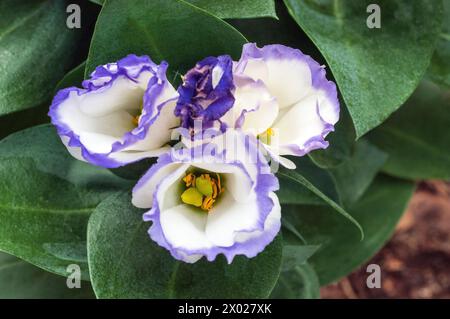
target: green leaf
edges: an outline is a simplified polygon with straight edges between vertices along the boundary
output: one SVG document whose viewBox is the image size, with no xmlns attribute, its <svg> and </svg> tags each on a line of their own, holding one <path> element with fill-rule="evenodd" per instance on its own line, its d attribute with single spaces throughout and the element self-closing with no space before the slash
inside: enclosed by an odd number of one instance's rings
<svg viewBox="0 0 450 319">
<path fill-rule="evenodd" d="M 428 67 L 441 28 L 442 14 L 442 1 L 405 0 L 393 1 L 385 0 L 377 2 L 381 10 L 381 29 L 368 29 L 366 22 L 370 14 L 366 12 L 367 6 L 374 2 L 370 0 L 352 1 L 284 0 L 290 13 L 321 51 L 329 65 L 355 125 L 358 138 L 380 124 L 407 99 L 414 90 Z"/>
<path fill-rule="evenodd" d="M 71 157 L 63 145 L 52 126 L 45 125 L 28 129 L 11 135 L 0 142 L 0 221 L 0 249 L 54 273 L 66 275 L 66 266 L 73 263 L 80 264 L 83 279 L 89 279 L 86 254 L 86 229 L 89 216 L 99 202 L 113 192 L 132 185 L 115 176 L 107 170 L 96 168 L 86 163 L 78 161 Z"/>
<path fill-rule="evenodd" d="M 236 18 L 240 19 L 245 18 L 255 18 L 264 17 L 277 18 L 275 10 L 275 5 L 273 0 L 248 0 L 244 1 L 240 0 L 229 0 L 225 1 L 215 0 L 185 0 L 185 1 L 205 10 L 218 17 L 224 19 L 229 19 Z"/>
<path fill-rule="evenodd" d="M 356 145 L 354 154 L 351 158 L 340 165 L 330 170 L 331 173 L 334 178 L 339 196 L 343 203 L 344 207 L 348 207 L 359 199 L 367 189 L 387 159 L 387 154 L 377 148 L 364 140 L 360 140 Z"/>
<path fill-rule="evenodd" d="M 242 45 L 247 41 L 242 35 L 227 23 L 194 6 L 179 0 L 131 0 L 127 1 L 111 0 L 105 3 L 98 18 L 92 41 L 86 66 L 86 74 L 90 73 L 96 66 L 117 60 L 131 53 L 139 55 L 145 54 L 150 56 L 155 62 L 168 61 L 174 78 L 179 81 L 180 75 L 195 65 L 195 63 L 207 56 L 229 54 L 236 58 L 240 57 Z"/>
<path fill-rule="evenodd" d="M 308 263 L 300 266 L 297 266 L 293 269 L 281 273 L 277 283 L 269 298 L 278 299 L 315 299 L 320 298 L 320 286 L 318 278 L 314 270 Z"/>
<path fill-rule="evenodd" d="M 299 206 L 289 205 L 282 208 L 284 218 L 289 219 L 302 234 L 310 245 L 323 245 L 308 261 L 315 269 L 323 286 L 348 274 L 376 253 L 391 236 L 397 223 L 403 212 L 414 189 L 413 183 L 391 177 L 379 175 L 361 199 L 348 210 L 352 216 L 359 221 L 364 230 L 365 236 L 361 242 L 355 229 L 334 213 L 332 209 L 322 206 Z"/>
<path fill-rule="evenodd" d="M 26 1 L 4 0 L 0 2 L 0 58 L 1 62 L 0 67 L 0 115 L 6 114 L 37 106 L 45 102 L 50 96 L 54 87 L 70 65 L 76 52 L 75 48 L 79 33 L 76 29 L 69 29 L 66 25 L 66 2 L 57 0 L 37 1 Z"/>
<path fill-rule="evenodd" d="M 355 226 L 357 227 L 360 233 L 361 241 L 364 237 L 364 232 L 361 226 L 355 218 L 345 211 L 342 207 L 329 197 L 325 194 L 316 186 L 312 183 L 306 178 L 296 171 L 294 170 L 288 170 L 283 167 L 278 171 L 277 175 L 281 177 L 286 178 L 305 187 L 313 193 L 318 197 L 323 200 L 323 202 L 327 204 L 333 208 L 333 210 L 343 216 Z"/>
<path fill-rule="evenodd" d="M 193 264 L 189 264 L 177 261 L 164 249 L 151 240 L 147 232 L 150 225 L 142 221 L 142 215 L 143 211 L 133 207 L 131 203 L 131 195 L 124 193 L 119 193 L 108 198 L 99 205 L 90 219 L 88 229 L 88 250 L 91 279 L 97 297 L 102 298 L 262 298 L 267 297 L 274 286 L 278 277 L 281 265 L 282 251 L 282 241 L 279 237 L 256 257 L 251 259 L 241 256 L 236 257 L 232 264 L 228 265 L 222 255 L 214 262 L 208 262 L 203 259 Z"/>
<path fill-rule="evenodd" d="M 84 73 L 86 62 L 87 61 L 84 61 L 76 67 L 68 72 L 57 85 L 55 91 L 55 95 L 58 90 L 59 90 L 73 86 L 75 86 L 80 87 L 82 82 L 84 79 Z"/>
<path fill-rule="evenodd" d="M 44 102 L 44 104 L 31 108 L 0 116 L 0 140 L 13 133 L 36 125 L 47 123 L 49 122 L 48 111 L 48 104 Z"/>
<path fill-rule="evenodd" d="M 244 1 L 240 0 L 229 0 L 225 1 L 219 0 L 183 0 L 201 8 L 218 17 L 223 19 L 240 18 L 238 19 L 247 18 L 255 18 L 264 17 L 277 18 L 275 10 L 275 5 L 273 0 L 248 0 Z M 93 2 L 102 5 L 106 0 L 90 0 Z"/>
<path fill-rule="evenodd" d="M 42 270 L 20 259 L 4 253 L 0 253 L 0 298 L 5 299 L 88 299 L 95 298 L 91 286 L 89 282 L 81 282 L 81 287 L 77 288 L 69 289 L 66 284 L 66 279 Z"/>
<path fill-rule="evenodd" d="M 438 42 L 436 49 L 432 57 L 430 68 L 428 70 L 428 76 L 435 82 L 447 88 L 450 88 L 450 1 L 444 1 L 444 16 L 442 30 Z"/>
<path fill-rule="evenodd" d="M 411 179 L 450 179 L 450 136 L 449 132 L 450 124 L 450 90 L 444 90 L 429 82 L 424 82 L 404 106 L 385 123 L 370 134 L 369 139 L 389 155 L 384 170 L 391 175 Z"/>
<path fill-rule="evenodd" d="M 284 245 L 283 252 L 282 271 L 288 271 L 293 269 L 298 266 L 304 265 L 307 261 L 320 247 L 319 245 Z"/>
<path fill-rule="evenodd" d="M 291 177 L 284 174 L 277 174 L 280 185 L 280 189 L 277 193 L 281 204 L 315 204 L 322 205 L 326 204 L 321 197 L 318 196 L 304 185 Z M 339 201 L 337 192 L 332 178 L 329 172 L 318 167 L 307 157 L 296 158 L 292 157 L 290 158 L 297 166 L 296 171 L 308 179 L 313 180 L 317 188 L 318 188 L 328 197 L 335 201 Z M 290 171 L 282 170 L 288 174 Z"/>
</svg>

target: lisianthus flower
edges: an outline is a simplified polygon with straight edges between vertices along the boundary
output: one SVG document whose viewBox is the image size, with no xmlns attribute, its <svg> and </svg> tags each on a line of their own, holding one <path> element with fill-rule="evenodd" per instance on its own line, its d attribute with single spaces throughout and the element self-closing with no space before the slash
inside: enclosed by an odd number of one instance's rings
<svg viewBox="0 0 450 319">
<path fill-rule="evenodd" d="M 324 139 L 334 128 L 334 124 L 339 120 L 339 103 L 335 84 L 327 79 L 325 69 L 310 57 L 298 50 L 281 45 L 270 45 L 259 48 L 252 43 L 244 45 L 241 59 L 233 64 L 231 77 L 230 75 L 229 56 L 224 64 L 212 63 L 202 77 L 192 76 L 205 70 L 204 63 L 200 63 L 186 75 L 184 83 L 178 90 L 183 98 L 178 101 L 177 109 L 186 108 L 196 104 L 196 114 L 211 113 L 209 107 L 214 104 L 197 103 L 195 97 L 209 97 L 214 84 L 226 84 L 227 96 L 226 107 L 221 108 L 221 112 L 214 112 L 214 123 L 219 122 L 222 132 L 224 128 L 242 129 L 245 133 L 255 135 L 273 158 L 289 168 L 296 168 L 293 163 L 280 155 L 289 155 L 302 156 L 313 150 L 328 147 L 328 142 Z M 188 112 L 178 113 L 183 115 L 184 127 L 194 130 L 193 135 L 196 135 L 194 123 L 197 118 Z M 195 95 L 183 94 L 189 88 L 195 88 Z M 203 121 L 202 130 L 212 127 L 211 123 L 205 126 Z M 215 58 L 208 58 L 202 61 L 214 61 Z"/>
<path fill-rule="evenodd" d="M 271 108 L 263 107 L 249 109 L 245 106 L 255 104 L 244 97 L 239 103 L 245 111 L 244 117 L 251 116 L 251 123 L 259 123 L 255 128 L 259 138 L 271 155 L 289 155 L 302 156 L 313 150 L 328 147 L 328 142 L 324 139 L 334 128 L 334 124 L 339 120 L 339 104 L 336 86 L 332 81 L 327 80 L 325 68 L 309 56 L 305 55 L 299 50 L 281 45 L 269 45 L 259 48 L 253 43 L 244 45 L 241 58 L 235 65 L 233 73 L 234 77 L 248 77 L 255 81 L 263 82 L 270 95 L 276 99 L 277 105 L 272 104 Z M 247 119 L 243 119 L 244 124 Z"/>
<path fill-rule="evenodd" d="M 169 251 L 174 258 L 193 264 L 204 256 L 210 261 L 214 260 L 218 254 L 223 254 L 230 264 L 236 255 L 244 255 L 250 258 L 255 256 L 260 252 L 274 239 L 280 228 L 280 205 L 275 192 L 278 188 L 278 180 L 270 171 L 267 163 L 257 150 L 256 141 L 247 140 L 244 134 L 236 135 L 236 150 L 216 148 L 213 141 L 195 148 L 174 150 L 162 156 L 139 181 L 133 190 L 132 203 L 139 208 L 151 208 L 144 216 L 144 220 L 153 222 L 149 230 L 149 234 L 152 240 Z M 235 156 L 239 153 L 246 156 Z"/>
<path fill-rule="evenodd" d="M 203 128 L 206 129 L 219 126 L 221 131 L 225 131 L 226 127 L 224 123 L 220 120 L 225 113 L 230 110 L 234 103 L 234 98 L 233 93 L 234 87 L 232 71 L 233 63 L 231 57 L 224 55 L 217 57 L 208 57 L 197 63 L 195 67 L 187 72 L 183 78 L 183 83 L 178 89 L 179 97 L 175 111 L 175 114 L 181 118 L 181 126 L 186 129 L 190 130 L 194 128 L 195 122 L 200 122 Z"/>
<path fill-rule="evenodd" d="M 71 154 L 78 159 L 100 166 L 112 168 L 121 166 L 148 157 L 153 157 L 165 153 L 169 148 L 165 145 L 170 139 L 172 129 L 179 125 L 179 119 L 173 114 L 178 95 L 166 77 L 167 63 L 163 61 L 160 65 L 154 64 L 148 56 L 129 55 L 115 63 L 111 63 L 97 67 L 88 80 L 83 81 L 82 88 L 70 87 L 59 91 L 53 100 L 49 114 L 53 123 L 56 127 L 59 135 Z"/>
</svg>

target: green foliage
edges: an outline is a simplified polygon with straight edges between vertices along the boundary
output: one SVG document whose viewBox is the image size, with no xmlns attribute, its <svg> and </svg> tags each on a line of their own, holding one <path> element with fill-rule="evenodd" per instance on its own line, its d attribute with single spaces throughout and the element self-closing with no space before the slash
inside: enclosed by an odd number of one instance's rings
<svg viewBox="0 0 450 319">
<path fill-rule="evenodd" d="M 86 65 L 86 74 L 90 72 L 98 65 L 118 60 L 131 52 L 138 55 L 147 54 L 156 62 L 164 60 L 169 62 L 173 77 L 168 79 L 178 81 L 181 75 L 186 71 L 194 66 L 196 62 L 210 55 L 230 54 L 235 58 L 239 57 L 242 47 L 246 40 L 239 32 L 225 22 L 183 1 L 175 0 L 155 0 L 151 1 L 139 0 L 122 1 L 118 0 L 110 0 L 104 5 L 98 18 Z"/>
<path fill-rule="evenodd" d="M 351 216 L 358 220 L 364 230 L 365 238 L 360 242 L 357 230 L 342 218 L 334 213 L 333 209 L 325 206 L 297 206 L 291 205 L 283 206 L 283 217 L 289 220 L 294 225 L 305 239 L 309 245 L 321 245 L 318 251 L 308 260 L 317 272 L 321 285 L 325 285 L 346 275 L 375 254 L 390 237 L 405 208 L 414 188 L 414 184 L 409 182 L 382 175 L 376 178 L 374 182 L 360 199 L 348 209 Z"/>
<path fill-rule="evenodd" d="M 66 278 L 61 277 L 42 270 L 20 259 L 4 253 L 0 253 L 0 298 L 5 299 L 88 299 L 95 298 L 90 283 L 86 282 L 81 282 L 81 287 L 77 288 L 69 289 L 66 284 Z"/>
<path fill-rule="evenodd" d="M 411 179 L 450 179 L 450 136 L 449 132 L 450 124 L 450 90 L 445 90 L 429 82 L 424 82 L 402 108 L 381 126 L 369 135 L 370 140 L 389 155 L 384 170 L 391 175 Z"/>
<path fill-rule="evenodd" d="M 381 11 L 381 29 L 369 29 L 366 24 L 368 14 L 365 8 L 374 1 L 369 0 L 359 1 L 328 1 L 284 0 L 290 13 L 317 46 L 327 61 L 336 80 L 341 93 L 355 125 L 357 138 L 361 136 L 380 124 L 408 98 L 418 84 L 427 68 L 441 29 L 442 13 L 442 1 L 429 2 L 418 0 L 378 1 Z"/>
<path fill-rule="evenodd" d="M 229 266 L 223 256 L 219 256 L 215 263 L 202 260 L 194 264 L 189 264 L 177 261 L 170 255 L 168 251 L 160 247 L 148 237 L 147 231 L 150 225 L 142 221 L 142 211 L 132 206 L 130 195 L 125 193 L 119 193 L 108 198 L 99 205 L 89 221 L 88 234 L 88 250 L 92 284 L 98 298 L 264 298 L 269 295 L 276 282 L 280 271 L 282 254 L 282 241 L 280 236 L 257 257 L 250 259 L 238 255 Z"/>
<path fill-rule="evenodd" d="M 81 266 L 83 279 L 89 279 L 86 255 L 86 229 L 89 216 L 99 202 L 113 192 L 129 185 L 109 172 L 78 161 L 71 157 L 57 136 L 53 127 L 45 124 L 13 134 L 0 142 L 0 220 L 0 249 L 57 274 L 66 275 L 66 266 L 75 262 Z"/>
<path fill-rule="evenodd" d="M 0 58 L 2 62 L 0 66 L 0 115 L 8 114 L 40 105 L 50 98 L 53 88 L 70 66 L 75 56 L 76 41 L 80 32 L 66 28 L 66 21 L 65 2 L 57 0 L 33 1 L 25 1 L 5 0 L 0 2 Z"/>
</svg>

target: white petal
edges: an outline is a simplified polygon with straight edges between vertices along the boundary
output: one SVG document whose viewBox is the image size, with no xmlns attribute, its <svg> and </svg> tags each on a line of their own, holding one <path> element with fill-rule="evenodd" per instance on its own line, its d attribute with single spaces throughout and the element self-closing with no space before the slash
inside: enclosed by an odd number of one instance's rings
<svg viewBox="0 0 450 319">
<path fill-rule="evenodd" d="M 174 115 L 174 109 L 176 105 L 176 101 L 170 101 L 161 108 L 161 112 L 151 126 L 150 126 L 144 139 L 126 148 L 125 150 L 141 151 L 152 150 L 158 148 L 167 143 L 171 140 L 172 129 L 178 126 L 180 122 L 179 118 Z"/>
<path fill-rule="evenodd" d="M 182 248 L 192 250 L 202 249 L 212 247 L 205 233 L 205 229 L 207 220 L 207 213 L 201 211 L 197 208 L 186 204 L 182 204 L 161 212 L 160 219 L 161 225 L 166 239 L 174 248 Z"/>
<path fill-rule="evenodd" d="M 278 141 L 280 145 L 289 144 L 303 145 L 311 138 L 322 134 L 325 126 L 318 113 L 317 108 L 320 103 L 321 97 L 315 94 L 313 94 L 300 101 L 287 111 L 282 118 L 277 120 L 274 126 L 275 134 L 278 134 Z"/>
<path fill-rule="evenodd" d="M 236 76 L 236 89 L 234 94 L 235 102 L 231 112 L 227 112 L 234 115 L 234 122 L 240 116 L 244 110 L 246 111 L 244 116 L 245 120 L 242 129 L 246 132 L 252 133 L 256 135 L 264 132 L 269 128 L 270 128 L 277 117 L 279 108 L 276 100 L 269 92 L 263 82 L 259 81 L 255 82 L 243 81 L 240 82 L 238 76 Z"/>
<path fill-rule="evenodd" d="M 264 231 L 258 230 L 251 232 L 240 232 L 235 235 L 235 241 L 241 243 L 247 241 L 252 238 L 255 238 L 260 236 L 265 232 L 269 231 L 275 227 L 279 228 L 281 223 L 281 207 L 278 198 L 276 194 L 272 192 L 268 195 L 272 200 L 274 205 L 271 211 L 267 217 L 264 223 Z"/>
<path fill-rule="evenodd" d="M 81 111 L 86 114 L 92 116 L 103 116 L 110 113 L 121 110 L 135 111 L 140 110 L 142 98 L 148 82 L 152 76 L 151 72 L 146 71 L 141 73 L 136 83 L 124 77 L 117 78 L 110 87 L 107 86 L 91 92 L 85 95 L 80 106 Z"/>
<path fill-rule="evenodd" d="M 256 227 L 259 217 L 259 213 L 258 204 L 256 200 L 256 195 L 253 193 L 245 203 L 235 201 L 233 197 L 224 193 L 223 195 L 217 203 L 208 214 L 208 218 L 206 228 L 206 234 L 209 240 L 215 245 L 224 247 L 228 247 L 233 245 L 235 241 L 235 234 L 239 231 L 251 230 Z"/>
<path fill-rule="evenodd" d="M 226 191 L 231 193 L 235 201 L 246 202 L 251 193 L 251 190 L 253 186 L 252 180 L 246 175 L 242 169 L 236 166 L 232 165 L 223 165 L 211 163 L 193 163 L 192 166 L 202 169 L 221 174 L 223 178 L 226 185 Z"/>
<path fill-rule="evenodd" d="M 133 205 L 139 208 L 151 208 L 153 203 L 153 195 L 156 189 L 156 188 L 163 178 L 180 168 L 184 164 L 176 163 L 170 163 L 158 169 L 156 172 L 150 171 L 145 175 L 144 175 L 133 190 L 132 199 Z"/>
<path fill-rule="evenodd" d="M 312 87 L 311 72 L 306 62 L 298 59 L 279 59 L 269 58 L 263 61 L 260 59 L 249 59 L 244 74 L 249 76 L 256 80 L 261 79 L 266 85 L 272 95 L 275 96 L 279 104 L 280 108 L 288 107 L 297 102 L 308 94 Z"/>
</svg>

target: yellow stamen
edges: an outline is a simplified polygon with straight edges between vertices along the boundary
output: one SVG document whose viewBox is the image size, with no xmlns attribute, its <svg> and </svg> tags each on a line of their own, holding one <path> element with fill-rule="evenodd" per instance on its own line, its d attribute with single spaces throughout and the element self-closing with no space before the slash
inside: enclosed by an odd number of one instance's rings
<svg viewBox="0 0 450 319">
<path fill-rule="evenodd" d="M 202 209 L 206 211 L 210 211 L 215 201 L 211 196 L 206 196 L 208 197 L 205 197 L 201 206 L 201 210 Z"/>
<path fill-rule="evenodd" d="M 195 188 L 196 184 L 196 178 L 194 174 L 190 173 L 183 178 L 183 180 L 186 185 L 186 187 L 194 186 Z"/>
<path fill-rule="evenodd" d="M 132 118 L 132 123 L 136 126 L 137 126 L 139 125 L 139 121 L 141 116 L 139 115 L 135 116 Z"/>
<path fill-rule="evenodd" d="M 215 178 L 208 174 L 202 174 L 198 177 L 191 173 L 187 173 L 185 177 L 182 179 L 185 184 L 187 189 L 183 193 L 181 196 L 182 202 L 198 207 L 205 211 L 209 212 L 212 208 L 218 197 L 225 189 L 222 187 L 220 175 L 216 173 L 216 177 Z"/>
</svg>

